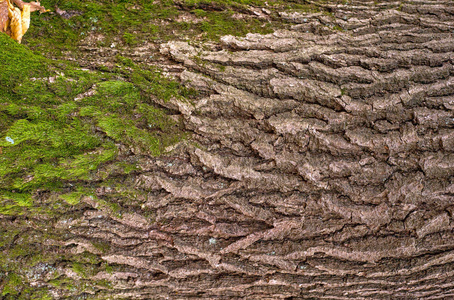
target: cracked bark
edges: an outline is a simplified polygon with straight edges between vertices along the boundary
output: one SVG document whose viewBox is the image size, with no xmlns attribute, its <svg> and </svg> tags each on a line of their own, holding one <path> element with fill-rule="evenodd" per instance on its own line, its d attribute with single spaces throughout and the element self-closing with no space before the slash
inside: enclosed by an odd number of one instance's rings
<svg viewBox="0 0 454 300">
<path fill-rule="evenodd" d="M 100 271 L 86 280 L 106 279 L 112 283 L 112 290 L 100 286 L 87 296 L 128 299 L 244 298 L 249 299 L 446 299 L 454 297 L 454 229 L 452 216 L 454 211 L 454 105 L 453 54 L 454 2 L 421 0 L 392 2 L 353 1 L 349 4 L 325 4 L 333 10 L 334 18 L 321 14 L 282 13 L 281 17 L 293 23 L 292 29 L 268 35 L 251 34 L 244 38 L 224 37 L 218 50 L 204 50 L 178 41 L 161 45 L 161 52 L 183 67 L 177 76 L 187 85 L 206 94 L 193 104 L 174 99 L 161 104 L 178 113 L 196 143 L 181 143 L 169 157 L 153 158 L 140 157 L 141 171 L 121 179 L 139 194 L 122 207 L 122 216 L 86 197 L 83 208 L 37 225 L 2 216 L 4 226 L 24 226 L 40 235 L 46 227 L 57 235 L 42 247 L 68 254 L 91 252 L 115 267 L 113 272 Z M 61 260 L 52 265 L 72 280 L 83 280 Z M 81 295 L 82 291 L 63 290 L 48 285 L 55 299 Z M 98 190 L 98 197 L 116 197 L 119 190 L 105 188 Z M 46 285 L 46 272 L 36 272 L 35 285 Z M 103 252 L 92 245 L 96 242 L 108 243 L 109 249 Z"/>
</svg>

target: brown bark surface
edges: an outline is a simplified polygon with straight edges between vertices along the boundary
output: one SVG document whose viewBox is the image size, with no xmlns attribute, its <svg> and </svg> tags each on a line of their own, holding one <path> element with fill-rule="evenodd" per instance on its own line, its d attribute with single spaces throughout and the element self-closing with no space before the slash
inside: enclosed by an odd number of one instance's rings
<svg viewBox="0 0 454 300">
<path fill-rule="evenodd" d="M 282 13 L 281 17 L 295 24 L 291 29 L 268 35 L 249 35 L 245 38 L 223 37 L 220 45 L 203 49 L 179 41 L 161 45 L 161 52 L 176 63 L 175 72 L 187 86 L 201 91 L 205 95 L 192 104 L 176 100 L 161 104 L 171 110 L 193 134 L 190 141 L 178 145 L 171 155 L 158 158 L 135 156 L 125 150 L 124 159 L 138 159 L 142 170 L 117 179 L 131 188 L 124 191 L 107 187 L 98 189 L 98 198 L 117 199 L 121 208 L 119 213 L 85 196 L 83 207 L 46 221 L 3 217 L 3 223 L 24 228 L 36 235 L 45 236 L 47 230 L 53 233 L 39 247 L 66 257 L 39 264 L 29 277 L 36 286 L 46 286 L 55 298 L 90 297 L 118 299 L 454 299 L 454 113 L 453 51 L 454 1 L 421 1 L 395 2 L 350 1 L 346 4 L 326 4 L 333 15 Z M 112 287 L 63 289 L 49 284 L 50 269 L 77 282 L 107 280 Z M 71 256 L 91 252 L 96 258 L 96 271 L 84 278 L 70 269 Z M 106 262 L 114 268 L 107 271 L 99 269 Z M 85 261 L 81 264 L 88 269 L 91 262 Z"/>
</svg>

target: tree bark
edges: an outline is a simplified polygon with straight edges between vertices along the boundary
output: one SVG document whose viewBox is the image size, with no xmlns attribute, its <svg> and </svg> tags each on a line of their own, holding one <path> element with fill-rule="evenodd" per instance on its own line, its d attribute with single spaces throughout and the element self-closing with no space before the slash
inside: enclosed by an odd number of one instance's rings
<svg viewBox="0 0 454 300">
<path fill-rule="evenodd" d="M 3 251 L 12 251 L 18 247 L 34 247 L 36 253 L 50 253 L 23 274 L 32 286 L 47 290 L 56 299 L 75 297 L 118 299 L 443 299 L 454 298 L 454 129 L 453 31 L 454 25 L 454 2 L 421 0 L 392 2 L 349 1 L 345 4 L 331 2 L 325 5 L 332 14 L 282 12 L 281 17 L 294 24 L 291 30 L 282 30 L 269 35 L 249 35 L 244 38 L 225 36 L 219 45 L 208 50 L 180 42 L 170 42 L 161 46 L 161 53 L 180 65 L 182 70 L 178 75 L 187 87 L 196 88 L 203 96 L 192 104 L 175 99 L 162 104 L 174 112 L 192 134 L 191 140 L 177 146 L 171 155 L 155 158 L 127 155 L 123 158 L 140 162 L 140 171 L 103 183 L 95 197 L 84 196 L 82 205 L 55 211 L 57 215 L 39 218 L 2 216 L 2 228 L 9 239 Z M 39 195 L 42 205 L 54 204 L 53 194 Z M 17 255 L 17 261 L 25 260 L 27 255 Z"/>
</svg>

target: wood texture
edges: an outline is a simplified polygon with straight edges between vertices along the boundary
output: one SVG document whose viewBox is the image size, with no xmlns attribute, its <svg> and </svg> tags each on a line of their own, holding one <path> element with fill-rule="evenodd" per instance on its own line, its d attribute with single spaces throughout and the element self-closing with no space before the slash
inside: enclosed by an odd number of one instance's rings
<svg viewBox="0 0 454 300">
<path fill-rule="evenodd" d="M 454 1 L 350 1 L 346 4 L 326 3 L 333 15 L 282 12 L 281 17 L 294 24 L 291 29 L 268 35 L 249 35 L 245 38 L 223 37 L 221 44 L 209 50 L 180 42 L 161 44 L 161 52 L 178 65 L 178 76 L 185 85 L 199 90 L 204 96 L 192 104 L 176 100 L 164 103 L 192 134 L 192 141 L 179 144 L 171 155 L 159 158 L 142 157 L 124 149 L 123 158 L 140 161 L 141 171 L 116 178 L 131 189 L 122 191 L 105 185 L 96 192 L 99 199 L 116 199 L 122 209 L 116 211 L 88 197 L 78 209 L 45 221 L 2 217 L 2 227 L 21 227 L 39 236 L 51 233 L 39 249 L 61 253 L 62 257 L 38 264 L 30 280 L 36 286 L 46 286 L 56 299 L 75 297 L 119 299 L 454 299 L 454 236 L 453 223 L 454 201 L 454 100 L 453 59 Z M 82 261 L 84 268 L 96 270 L 84 278 L 71 269 L 72 256 L 90 252 L 98 259 L 94 262 Z M 78 283 L 75 289 L 63 289 L 49 284 L 51 271 Z M 106 279 L 111 285 L 82 290 L 83 284 Z M 113 269 L 101 270 L 106 261 Z"/>
</svg>

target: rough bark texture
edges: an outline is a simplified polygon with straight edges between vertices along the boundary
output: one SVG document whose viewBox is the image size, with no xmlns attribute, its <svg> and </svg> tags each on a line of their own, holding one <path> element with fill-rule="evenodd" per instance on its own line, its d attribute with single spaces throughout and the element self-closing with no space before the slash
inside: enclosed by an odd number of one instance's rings
<svg viewBox="0 0 454 300">
<path fill-rule="evenodd" d="M 224 37 L 220 45 L 207 50 L 179 42 L 171 42 L 161 46 L 161 53 L 175 61 L 174 73 L 187 85 L 202 92 L 204 96 L 192 104 L 175 100 L 165 103 L 193 134 L 192 141 L 177 146 L 172 155 L 158 158 L 139 157 L 142 171 L 118 179 L 135 189 L 134 201 L 122 202 L 125 194 L 107 187 L 98 190 L 98 197 L 116 197 L 122 206 L 121 216 L 88 197 L 84 197 L 85 206 L 46 222 L 3 217 L 2 223 L 25 228 L 41 236 L 46 227 L 55 234 L 39 247 L 68 254 L 89 252 L 113 266 L 113 271 L 98 271 L 84 279 L 70 268 L 65 260 L 39 264 L 29 277 L 36 286 L 46 286 L 55 298 L 77 296 L 134 299 L 229 299 L 448 299 L 454 297 L 454 129 L 454 80 L 453 57 L 454 1 L 416 1 L 382 2 L 351 1 L 347 4 L 326 4 L 333 15 L 282 13 L 281 17 L 293 23 L 292 30 L 266 35 L 249 35 L 245 38 Z M 111 289 L 100 286 L 89 291 L 60 289 L 47 283 L 50 268 L 76 281 L 108 280 L 112 283 Z"/>
</svg>

